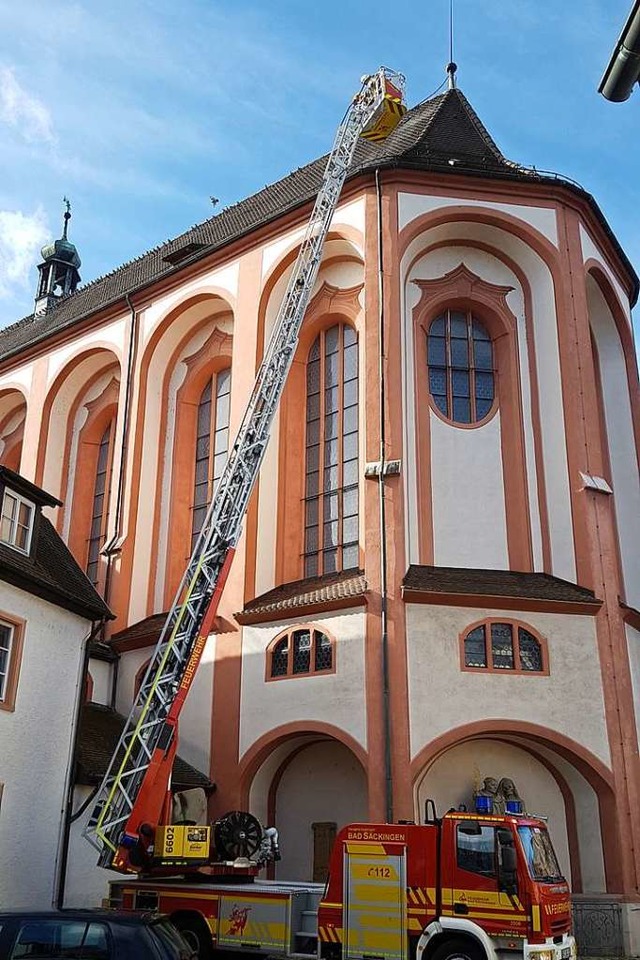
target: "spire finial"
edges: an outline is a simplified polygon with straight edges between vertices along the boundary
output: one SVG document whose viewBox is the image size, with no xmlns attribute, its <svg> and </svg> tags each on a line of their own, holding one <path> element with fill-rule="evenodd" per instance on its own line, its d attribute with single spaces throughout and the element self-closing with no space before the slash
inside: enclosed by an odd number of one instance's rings
<svg viewBox="0 0 640 960">
<path fill-rule="evenodd" d="M 66 240 L 67 238 L 68 222 L 71 217 L 71 204 L 68 198 L 66 196 L 62 198 L 66 208 L 64 215 L 63 239 Z"/>
<path fill-rule="evenodd" d="M 448 76 L 448 89 L 454 89 L 456 85 L 455 75 L 457 70 L 457 65 L 453 59 L 453 35 L 454 31 L 453 24 L 453 0 L 449 0 L 449 62 L 446 68 L 446 72 Z"/>
</svg>

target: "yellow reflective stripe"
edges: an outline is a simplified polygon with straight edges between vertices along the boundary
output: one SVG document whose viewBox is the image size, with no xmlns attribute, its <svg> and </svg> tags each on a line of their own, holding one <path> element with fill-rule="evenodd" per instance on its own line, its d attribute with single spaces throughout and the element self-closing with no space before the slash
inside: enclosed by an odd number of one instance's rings
<svg viewBox="0 0 640 960">
<path fill-rule="evenodd" d="M 350 854 L 375 855 L 382 855 L 386 856 L 386 852 L 384 846 L 380 843 L 345 842 L 346 852 Z"/>
<path fill-rule="evenodd" d="M 535 903 L 532 907 L 532 923 L 534 931 L 540 931 L 541 929 L 540 907 Z"/>
</svg>

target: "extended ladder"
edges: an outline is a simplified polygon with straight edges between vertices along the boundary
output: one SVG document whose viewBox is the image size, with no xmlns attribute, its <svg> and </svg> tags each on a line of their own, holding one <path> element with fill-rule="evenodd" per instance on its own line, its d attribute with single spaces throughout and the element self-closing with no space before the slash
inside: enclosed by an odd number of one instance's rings
<svg viewBox="0 0 640 960">
<path fill-rule="evenodd" d="M 176 723 L 207 638 L 241 530 L 247 506 L 269 439 L 271 427 L 293 357 L 303 319 L 318 272 L 324 243 L 360 135 L 374 141 L 384 139 L 398 123 L 405 110 L 403 103 L 404 76 L 382 67 L 376 73 L 363 79 L 361 90 L 354 97 L 338 129 L 320 189 L 240 428 L 188 565 L 106 775 L 97 792 L 95 808 L 84 836 L 100 851 L 99 865 L 119 869 L 135 869 L 126 852 L 137 842 L 142 823 L 158 824 L 171 772 L 161 769 L 174 757 Z M 158 778 L 165 784 L 164 789 L 153 789 L 153 779 Z"/>
</svg>

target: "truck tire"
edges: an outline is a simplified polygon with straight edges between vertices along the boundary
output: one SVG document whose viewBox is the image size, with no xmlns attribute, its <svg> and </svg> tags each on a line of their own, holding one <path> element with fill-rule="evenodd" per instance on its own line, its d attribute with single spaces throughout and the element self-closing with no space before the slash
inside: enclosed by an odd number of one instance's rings
<svg viewBox="0 0 640 960">
<path fill-rule="evenodd" d="M 211 934 L 206 922 L 199 914 L 182 914 L 178 913 L 170 917 L 172 923 L 180 932 L 191 948 L 195 950 L 199 960 L 213 960 L 214 953 Z"/>
<path fill-rule="evenodd" d="M 429 960 L 486 960 L 486 956 L 485 952 L 481 946 L 471 938 L 457 938 L 453 939 L 449 939 L 437 946 L 431 954 Z"/>
</svg>

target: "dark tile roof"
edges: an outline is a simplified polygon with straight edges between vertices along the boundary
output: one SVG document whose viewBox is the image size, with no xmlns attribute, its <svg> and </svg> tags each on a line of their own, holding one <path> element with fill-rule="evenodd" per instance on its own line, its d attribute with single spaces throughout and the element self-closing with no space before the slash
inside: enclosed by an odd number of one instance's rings
<svg viewBox="0 0 640 960">
<path fill-rule="evenodd" d="M 48 519 L 40 513 L 35 519 L 31 552 L 28 556 L 0 542 L 0 579 L 5 581 L 89 620 L 112 619 L 114 615 L 94 588 Z"/>
<path fill-rule="evenodd" d="M 309 608 L 335 608 L 341 606 L 353 606 L 354 602 L 363 602 L 368 589 L 363 570 L 352 570 L 320 577 L 309 578 L 287 583 L 265 593 L 249 602 L 240 613 L 235 615 L 240 624 L 259 622 L 272 619 L 280 619 L 287 613 L 291 613 L 295 616 Z"/>
<path fill-rule="evenodd" d="M 108 707 L 100 704 L 88 703 L 83 705 L 80 722 L 77 755 L 76 782 L 84 784 L 95 784 L 100 782 L 106 772 L 126 722 L 124 717 Z M 214 785 L 210 779 L 178 756 L 174 763 L 172 778 L 173 789 L 186 789 L 199 786 L 209 791 Z"/>
<path fill-rule="evenodd" d="M 549 601 L 571 604 L 592 605 L 596 611 L 601 604 L 592 591 L 548 574 L 487 569 L 480 569 L 411 565 L 402 582 L 403 594 L 414 593 L 484 597 L 510 598 L 526 600 Z"/>
<path fill-rule="evenodd" d="M 38 486 L 34 484 L 18 473 L 5 466 L 0 465 L 0 484 L 8 486 L 40 506 L 62 506 L 61 501 Z"/>
<path fill-rule="evenodd" d="M 187 264 L 191 264 L 308 202 L 318 192 L 327 159 L 326 155 L 299 169 L 169 241 L 80 288 L 45 315 L 27 317 L 0 331 L 0 360 L 8 358 L 55 333 L 65 330 L 83 318 L 123 300 L 124 296 L 178 272 Z M 526 169 L 505 159 L 460 90 L 453 89 L 420 103 L 407 113 L 398 127 L 380 147 L 362 140 L 358 145 L 349 178 L 375 169 L 395 166 L 456 175 L 462 173 L 563 185 L 586 199 L 598 217 L 637 288 L 637 277 L 593 198 L 574 183 Z"/>
<path fill-rule="evenodd" d="M 111 643 L 116 645 L 124 641 L 153 640 L 157 640 L 166 620 L 168 613 L 165 612 L 151 615 L 137 622 L 112 635 L 110 639 Z"/>
</svg>

